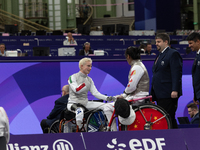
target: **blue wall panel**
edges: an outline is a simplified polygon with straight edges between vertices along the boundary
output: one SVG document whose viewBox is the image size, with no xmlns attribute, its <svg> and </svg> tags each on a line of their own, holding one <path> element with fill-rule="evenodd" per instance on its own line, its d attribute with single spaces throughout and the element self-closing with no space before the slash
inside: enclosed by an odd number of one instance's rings
<svg viewBox="0 0 200 150">
<path fill-rule="evenodd" d="M 69 62 L 15 62 L 17 63 L 4 62 L 0 63 L 1 72 L 0 77 L 0 106 L 4 107 L 8 115 L 10 122 L 10 128 L 11 134 L 35 134 L 42 133 L 40 126 L 40 121 L 46 118 L 52 109 L 54 105 L 54 101 L 61 96 L 61 87 L 66 84 L 67 84 L 67 80 L 70 75 L 79 71 L 78 65 L 78 61 L 73 61 Z M 112 96 L 117 95 L 123 93 L 128 81 L 128 75 L 130 67 L 125 60 L 121 61 L 97 61 L 96 62 L 94 58 L 93 66 L 90 74 L 89 75 L 93 79 L 96 86 L 99 91 L 103 94 L 112 95 Z M 193 60 L 183 60 L 183 96 L 181 96 L 179 100 L 179 104 L 176 117 L 183 116 L 189 116 L 187 113 L 186 105 L 192 101 L 193 95 L 191 71 Z M 151 83 L 152 73 L 152 68 L 154 61 L 152 60 L 143 60 L 143 62 L 146 67 L 148 71 Z M 90 93 L 89 98 L 90 100 L 95 99 Z"/>
</svg>

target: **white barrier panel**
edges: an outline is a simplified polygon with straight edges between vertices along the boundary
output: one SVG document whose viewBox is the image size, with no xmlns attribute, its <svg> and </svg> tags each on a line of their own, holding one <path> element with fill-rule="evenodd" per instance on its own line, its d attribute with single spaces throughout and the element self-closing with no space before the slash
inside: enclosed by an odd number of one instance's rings
<svg viewBox="0 0 200 150">
<path fill-rule="evenodd" d="M 92 31 L 91 30 L 90 35 L 101 36 L 103 35 L 103 31 Z"/>
<path fill-rule="evenodd" d="M 129 35 L 138 36 L 154 36 L 155 35 L 155 31 L 151 30 L 132 30 L 134 31 L 129 31 Z"/>
</svg>

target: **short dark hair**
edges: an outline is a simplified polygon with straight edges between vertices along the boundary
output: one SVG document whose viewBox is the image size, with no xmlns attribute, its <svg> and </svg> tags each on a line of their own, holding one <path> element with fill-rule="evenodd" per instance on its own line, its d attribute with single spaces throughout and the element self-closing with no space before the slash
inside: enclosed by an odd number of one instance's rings
<svg viewBox="0 0 200 150">
<path fill-rule="evenodd" d="M 5 47 L 5 44 L 4 43 L 0 43 L 0 45 L 4 45 Z"/>
<path fill-rule="evenodd" d="M 140 49 L 136 47 L 131 47 L 133 46 L 129 47 L 128 47 L 125 52 L 125 53 L 126 58 L 128 54 L 133 60 L 140 59 Z"/>
<path fill-rule="evenodd" d="M 188 35 L 190 36 L 187 37 L 187 41 L 192 41 L 197 42 L 195 41 L 200 40 L 200 34 L 196 32 L 194 32 Z"/>
<path fill-rule="evenodd" d="M 139 49 L 145 49 L 146 47 L 146 45 L 145 44 L 141 44 L 139 47 Z"/>
<path fill-rule="evenodd" d="M 170 38 L 168 34 L 166 33 L 160 33 L 156 35 L 155 38 L 156 39 L 162 39 L 164 41 L 162 42 L 167 41 L 168 41 L 168 46 L 170 43 Z"/>
<path fill-rule="evenodd" d="M 153 45 L 151 43 L 147 43 L 146 46 L 149 45 Z"/>
<path fill-rule="evenodd" d="M 191 103 L 187 105 L 187 108 L 189 108 L 198 110 L 198 108 L 196 104 L 192 103 Z"/>
</svg>

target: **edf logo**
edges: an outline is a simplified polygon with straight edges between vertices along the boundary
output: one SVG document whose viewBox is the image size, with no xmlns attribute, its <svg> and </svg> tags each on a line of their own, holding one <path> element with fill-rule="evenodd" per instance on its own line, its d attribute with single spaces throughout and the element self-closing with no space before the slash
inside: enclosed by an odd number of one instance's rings
<svg viewBox="0 0 200 150">
<path fill-rule="evenodd" d="M 69 141 L 62 139 L 58 139 L 60 140 L 56 140 L 53 144 L 53 150 L 74 150 L 72 145 Z"/>
</svg>

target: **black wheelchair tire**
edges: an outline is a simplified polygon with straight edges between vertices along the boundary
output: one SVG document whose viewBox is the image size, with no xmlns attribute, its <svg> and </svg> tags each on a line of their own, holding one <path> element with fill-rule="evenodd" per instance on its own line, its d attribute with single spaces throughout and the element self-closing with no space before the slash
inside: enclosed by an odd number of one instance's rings
<svg viewBox="0 0 200 150">
<path fill-rule="evenodd" d="M 59 126 L 60 122 L 61 121 L 57 120 L 55 121 L 54 121 L 52 125 L 50 127 L 48 133 L 59 133 Z"/>
</svg>

